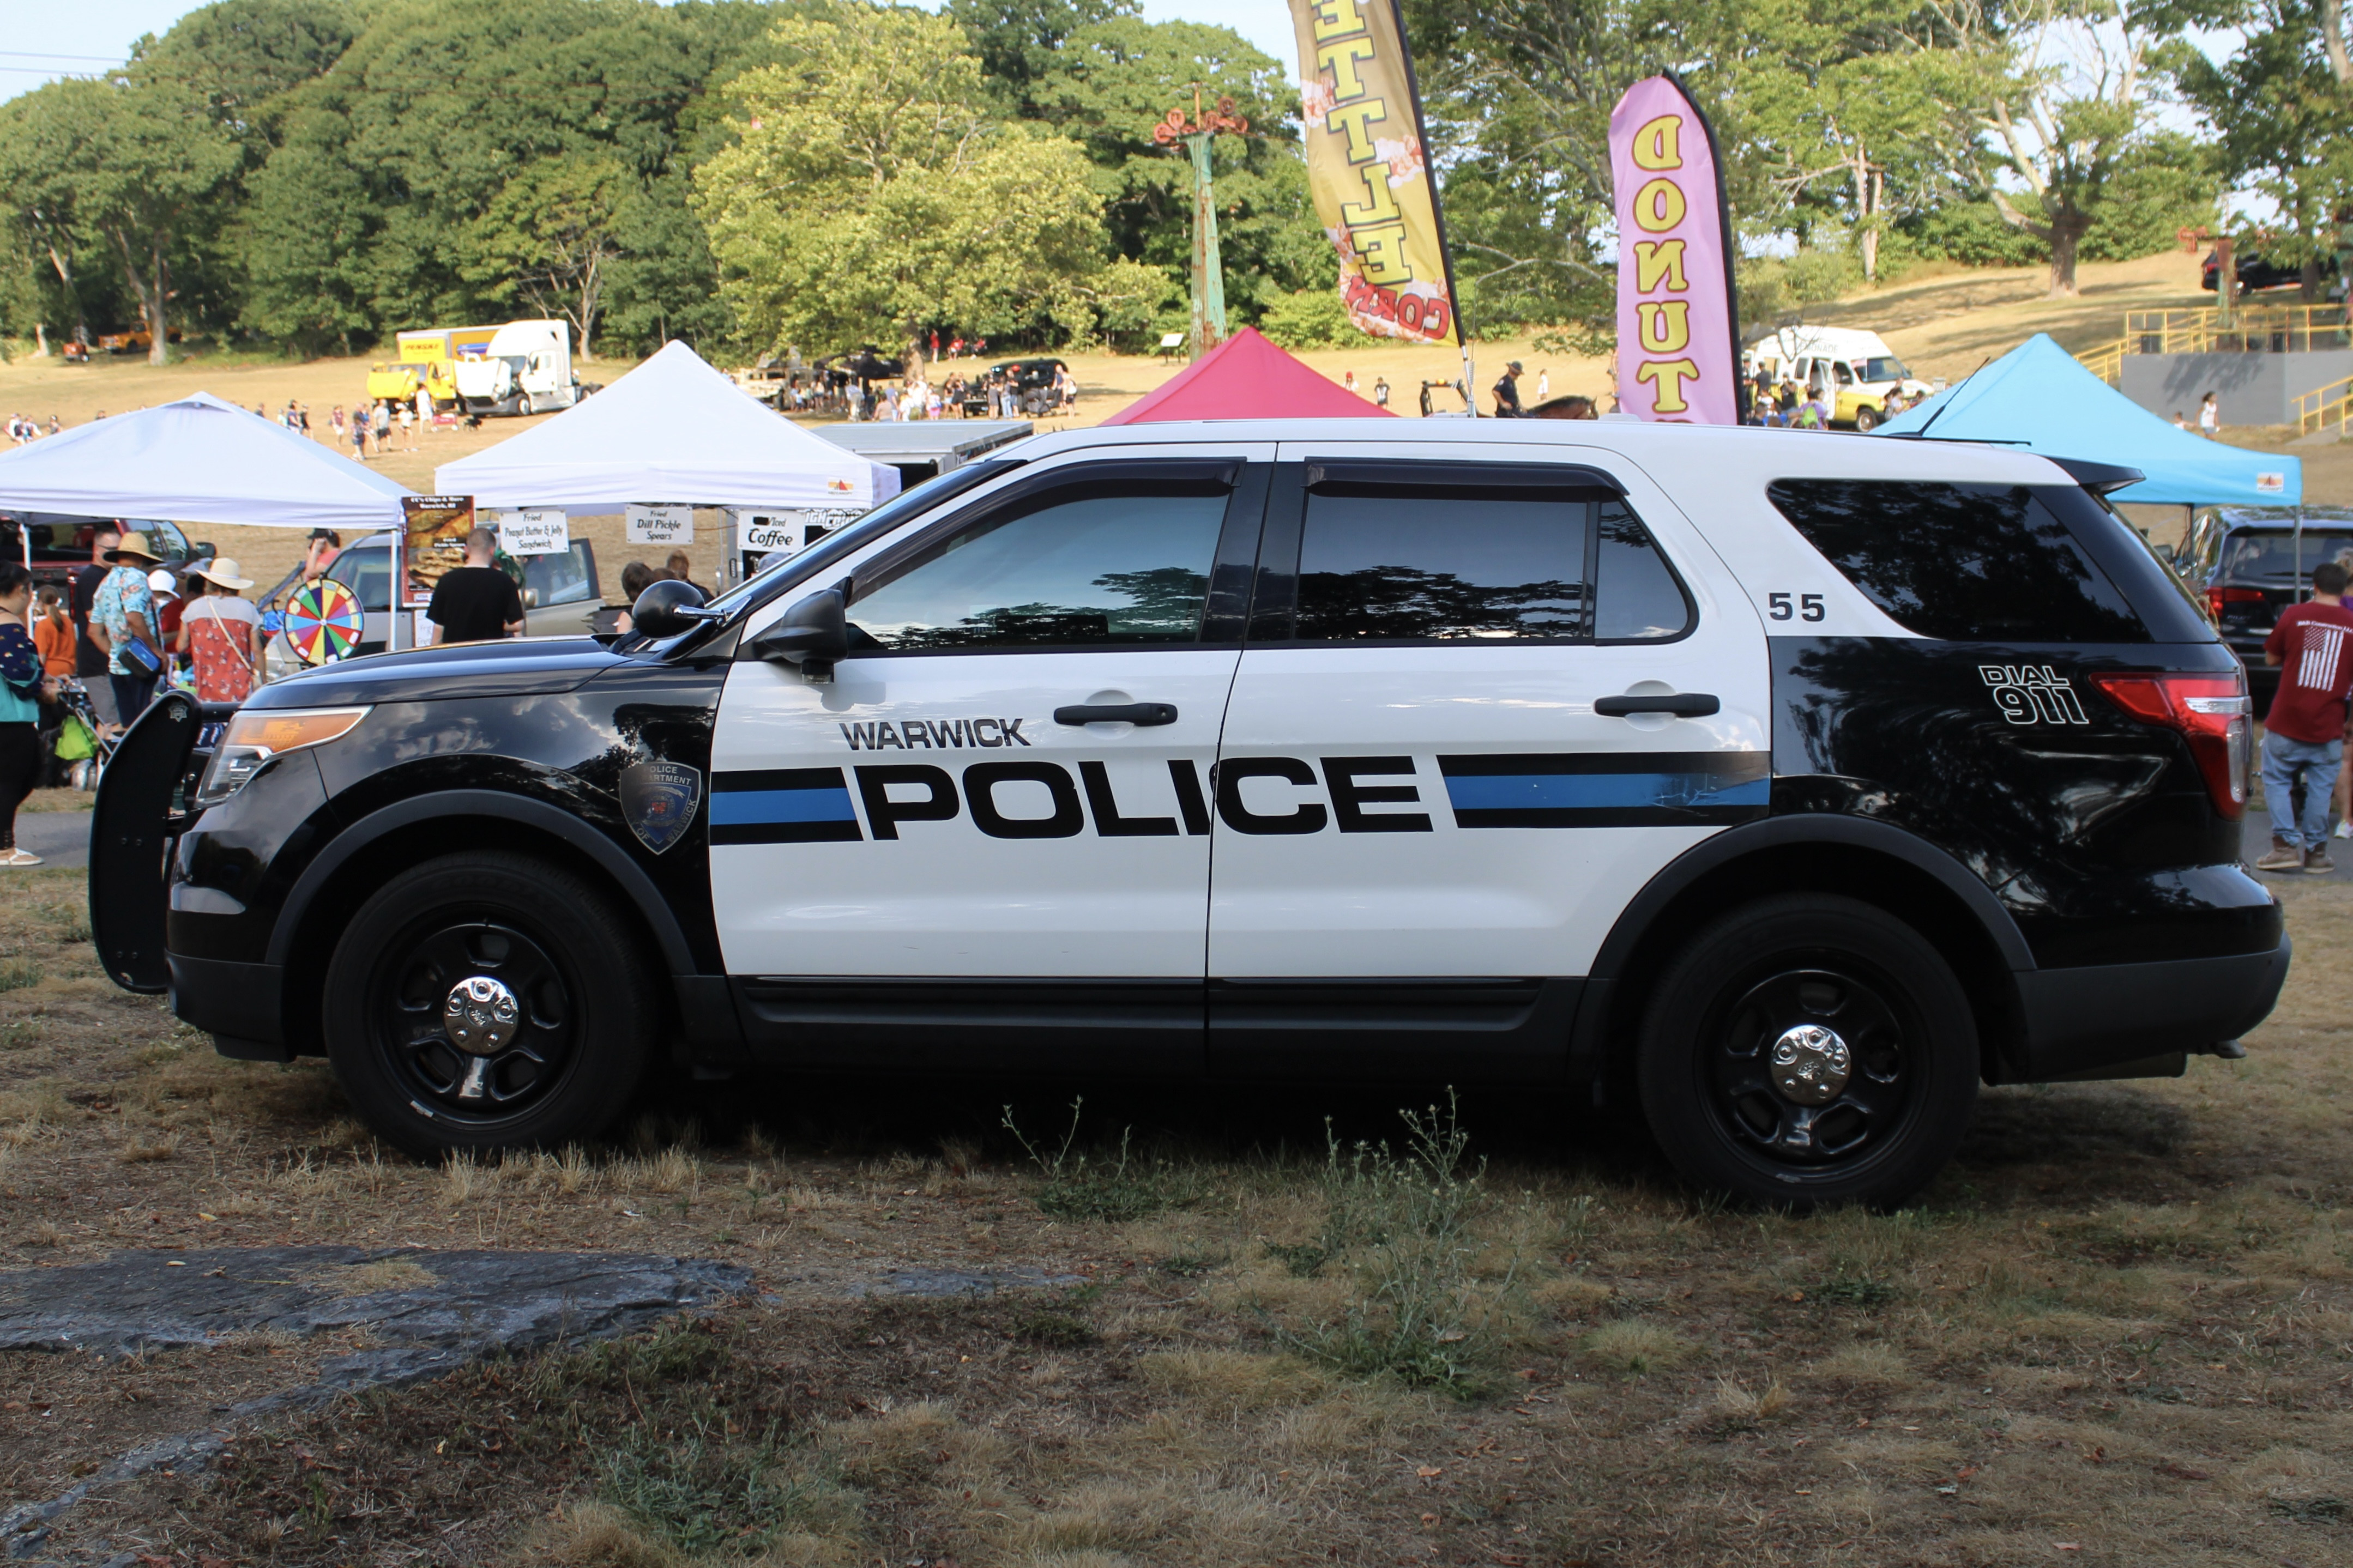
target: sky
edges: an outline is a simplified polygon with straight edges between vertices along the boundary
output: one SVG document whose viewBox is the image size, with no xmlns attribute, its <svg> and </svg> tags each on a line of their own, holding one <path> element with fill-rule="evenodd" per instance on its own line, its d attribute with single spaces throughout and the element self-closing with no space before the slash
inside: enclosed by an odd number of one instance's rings
<svg viewBox="0 0 2353 1568">
<path fill-rule="evenodd" d="M 0 98 L 9 97 L 56 75 L 93 73 L 122 62 L 134 41 L 145 33 L 166 31 L 176 18 L 199 6 L 203 0 L 0 0 Z M 1280 0 L 1145 0 L 1143 15 L 1151 21 L 1187 20 L 1230 26 L 1276 58 L 1291 63 L 1295 46 L 1287 6 Z"/>
</svg>

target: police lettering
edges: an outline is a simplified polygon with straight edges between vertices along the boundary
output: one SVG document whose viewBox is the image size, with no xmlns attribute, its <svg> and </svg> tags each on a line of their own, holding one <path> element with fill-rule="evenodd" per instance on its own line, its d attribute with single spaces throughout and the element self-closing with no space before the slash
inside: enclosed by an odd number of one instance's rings
<svg viewBox="0 0 2353 1568">
<path fill-rule="evenodd" d="M 1207 791 L 1195 761 L 1180 758 L 1166 762 L 1176 813 L 1153 812 L 1144 801 L 1122 801 L 1106 762 L 1079 761 L 1076 780 L 1063 765 L 1044 759 L 974 763 L 958 776 L 932 763 L 863 764 L 854 767 L 859 798 L 873 839 L 897 841 L 902 823 L 951 821 L 965 816 L 987 837 L 1007 839 L 1067 838 L 1080 836 L 1091 822 L 1096 837 L 1203 837 L 1211 831 L 1211 810 L 1231 831 L 1256 836 L 1297 836 L 1335 827 L 1342 833 L 1430 833 L 1433 820 L 1427 812 L 1392 809 L 1423 804 L 1409 755 L 1303 759 L 1280 757 L 1230 758 L 1214 766 Z M 877 749 L 883 726 L 858 726 L 858 749 Z M 913 725 L 900 721 L 895 744 L 905 747 Z M 1319 787 L 1328 799 L 1307 798 L 1294 792 Z M 1032 804 L 1044 806 L 1045 814 L 1014 815 Z M 1244 798 L 1249 781 L 1264 781 Z"/>
</svg>

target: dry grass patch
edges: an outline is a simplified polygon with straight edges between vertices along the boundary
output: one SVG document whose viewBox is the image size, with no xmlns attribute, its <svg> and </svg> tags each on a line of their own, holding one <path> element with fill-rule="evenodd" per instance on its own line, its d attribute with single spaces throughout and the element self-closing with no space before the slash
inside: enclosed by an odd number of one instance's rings
<svg viewBox="0 0 2353 1568">
<path fill-rule="evenodd" d="M 1136 1372 L 1147 1385 L 1218 1406 L 1250 1411 L 1303 1403 L 1321 1395 L 1330 1386 L 1326 1376 L 1292 1356 L 1254 1354 L 1224 1350 L 1187 1350 L 1149 1353 L 1137 1359 Z"/>
<path fill-rule="evenodd" d="M 1602 1325 L 1584 1337 L 1583 1351 L 1591 1360 L 1613 1371 L 1637 1374 L 1671 1369 L 1691 1356 L 1694 1347 L 1678 1332 L 1662 1325 L 1636 1319 L 1625 1319 Z"/>
<path fill-rule="evenodd" d="M 310 1277 L 311 1282 L 322 1286 L 339 1297 L 353 1298 L 383 1292 L 421 1289 L 438 1282 L 438 1277 L 415 1259 L 395 1258 L 319 1270 Z"/>
</svg>

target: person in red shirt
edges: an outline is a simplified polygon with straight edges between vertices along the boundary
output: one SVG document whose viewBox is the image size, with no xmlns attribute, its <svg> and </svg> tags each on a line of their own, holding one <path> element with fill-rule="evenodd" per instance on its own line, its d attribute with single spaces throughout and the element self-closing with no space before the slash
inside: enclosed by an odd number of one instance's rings
<svg viewBox="0 0 2353 1568">
<path fill-rule="evenodd" d="M 2327 561 L 2313 569 L 2311 599 L 2285 609 L 2265 642 L 2265 663 L 2282 670 L 2277 691 L 2265 722 L 2261 774 L 2273 826 L 2273 849 L 2255 863 L 2261 870 L 2327 872 L 2335 868 L 2327 850 L 2327 816 L 2342 759 L 2349 689 L 2353 689 L 2353 614 L 2342 603 L 2349 579 L 2346 566 Z M 2299 778 L 2305 794 L 2300 815 L 2291 805 Z"/>
</svg>

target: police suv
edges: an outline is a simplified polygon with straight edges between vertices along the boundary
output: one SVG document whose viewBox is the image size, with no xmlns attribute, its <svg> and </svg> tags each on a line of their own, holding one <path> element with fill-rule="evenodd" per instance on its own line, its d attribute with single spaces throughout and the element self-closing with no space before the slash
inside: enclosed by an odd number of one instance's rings
<svg viewBox="0 0 2353 1568">
<path fill-rule="evenodd" d="M 1638 1100 L 1661 1144 L 1694 1182 L 1775 1205 L 1900 1201 L 1935 1173 L 1964 1131 L 1978 1084 L 2180 1074 L 2188 1054 L 2228 1055 L 2274 1004 L 2290 958 L 2279 904 L 2239 863 L 2250 723 L 2241 668 L 2193 602 L 2097 493 L 2137 474 L 1965 444 L 1609 422 L 1406 424 L 1300 420 L 1096 428 L 1039 437 L 933 481 L 707 605 L 685 584 L 649 588 L 631 635 L 448 647 L 337 664 L 267 687 L 233 715 L 172 697 L 142 720 L 105 779 L 93 837 L 93 921 L 109 970 L 248 1060 L 326 1055 L 356 1108 L 385 1138 L 423 1155 L 586 1138 L 620 1114 L 651 1067 L 1280 1079 L 1479 1079 Z"/>
</svg>

